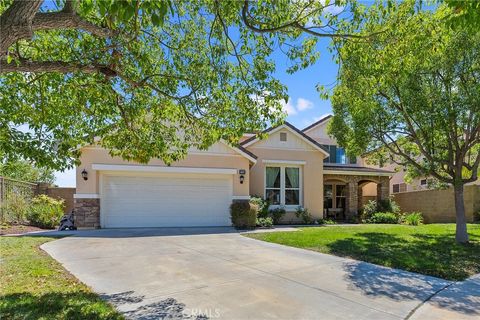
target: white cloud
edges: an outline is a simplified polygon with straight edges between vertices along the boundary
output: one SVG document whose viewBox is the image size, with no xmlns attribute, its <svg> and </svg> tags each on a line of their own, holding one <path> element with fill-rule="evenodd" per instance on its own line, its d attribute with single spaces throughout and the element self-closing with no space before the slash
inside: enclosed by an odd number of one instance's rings
<svg viewBox="0 0 480 320">
<path fill-rule="evenodd" d="M 282 108 L 284 112 L 288 115 L 294 115 L 298 113 L 294 105 L 291 104 L 291 100 L 289 100 L 286 104 L 285 101 L 282 101 Z"/>
<path fill-rule="evenodd" d="M 297 107 L 298 111 L 303 111 L 314 108 L 313 107 L 313 102 L 303 98 L 298 98 L 297 101 Z"/>
<path fill-rule="evenodd" d="M 288 115 L 295 115 L 306 110 L 311 109 L 315 106 L 314 105 L 313 102 L 307 99 L 303 98 L 297 98 L 295 105 L 290 99 L 286 104 L 283 100 L 282 103 L 282 108 L 284 112 Z"/>
</svg>

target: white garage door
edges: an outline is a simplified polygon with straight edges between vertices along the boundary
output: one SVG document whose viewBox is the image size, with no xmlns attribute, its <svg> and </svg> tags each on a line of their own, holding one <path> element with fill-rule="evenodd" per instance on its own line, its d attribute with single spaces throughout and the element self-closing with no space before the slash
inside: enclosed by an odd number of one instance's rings
<svg viewBox="0 0 480 320">
<path fill-rule="evenodd" d="M 232 198 L 232 176 L 217 174 L 163 174 L 139 176 L 117 175 L 104 175 L 102 179 L 101 219 L 103 227 L 111 228 L 126 227 L 179 227 L 202 226 L 230 226 L 229 206 Z"/>
</svg>

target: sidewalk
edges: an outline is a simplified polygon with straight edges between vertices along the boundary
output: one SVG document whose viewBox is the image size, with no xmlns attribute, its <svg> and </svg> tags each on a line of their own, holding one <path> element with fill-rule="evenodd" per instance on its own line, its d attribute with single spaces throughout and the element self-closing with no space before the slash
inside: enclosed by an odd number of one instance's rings
<svg viewBox="0 0 480 320">
<path fill-rule="evenodd" d="M 428 320 L 453 319 L 457 320 L 468 319 L 480 319 L 480 273 L 464 281 L 455 283 L 440 292 L 424 303 L 410 315 L 407 319 L 412 320 Z"/>
</svg>

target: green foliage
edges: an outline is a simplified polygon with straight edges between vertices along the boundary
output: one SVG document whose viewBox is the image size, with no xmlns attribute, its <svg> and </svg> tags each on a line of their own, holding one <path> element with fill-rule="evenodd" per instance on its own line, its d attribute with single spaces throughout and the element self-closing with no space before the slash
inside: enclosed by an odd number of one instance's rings
<svg viewBox="0 0 480 320">
<path fill-rule="evenodd" d="M 20 194 L 15 193 L 11 193 L 7 198 L 2 204 L 1 209 L 0 207 L 1 216 L 0 222 L 10 224 L 17 224 L 25 222 L 26 215 L 29 209 L 29 204 L 26 198 Z"/>
<path fill-rule="evenodd" d="M 401 209 L 397 203 L 393 200 L 393 196 L 388 199 L 382 200 L 378 202 L 377 208 L 377 212 L 391 212 L 397 215 L 399 215 L 401 211 Z"/>
<path fill-rule="evenodd" d="M 320 57 L 316 45 L 319 39 L 311 29 L 305 34 L 305 25 L 319 25 L 315 30 L 322 36 L 330 36 L 331 26 L 342 20 L 331 10 L 355 1 L 333 1 L 326 5 L 319 1 L 219 1 L 205 0 L 190 2 L 186 1 L 86 0 L 76 2 L 76 16 L 107 34 L 103 36 L 80 28 L 33 30 L 33 37 L 16 41 L 2 63 L 15 71 L 0 73 L 0 160 L 18 156 L 58 170 L 74 166 L 81 155 L 77 145 L 93 144 L 95 137 L 102 137 L 98 144 L 108 149 L 111 155 L 146 163 L 152 158 L 159 158 L 168 164 L 183 158 L 190 147 L 205 149 L 222 137 L 230 143 L 236 143 L 245 131 L 260 132 L 269 125 L 281 123 L 285 117 L 281 102 L 288 99 L 287 89 L 274 75 L 277 70 L 272 56 L 280 48 L 290 62 L 289 73 L 311 66 Z M 23 71 L 31 63 L 43 67 L 47 62 L 55 65 L 60 69 Z M 43 6 L 41 10 L 56 13 L 63 8 L 64 1 L 56 1 L 57 8 Z M 0 15 L 5 14 L 12 1 L 0 1 Z M 345 21 L 353 18 L 349 14 Z"/>
<path fill-rule="evenodd" d="M 401 222 L 404 224 L 415 226 L 417 226 L 423 224 L 423 216 L 421 212 L 413 212 L 411 213 L 405 214 L 405 215 L 401 217 Z"/>
<path fill-rule="evenodd" d="M 55 180 L 54 171 L 50 169 L 42 167 L 43 168 L 36 167 L 34 164 L 24 160 L 12 160 L 10 159 L 2 163 L 0 161 L 0 176 L 4 176 L 10 178 L 22 181 L 33 182 L 44 182 L 52 184 L 56 181 Z"/>
<path fill-rule="evenodd" d="M 318 224 L 323 225 L 332 225 L 337 224 L 337 222 L 331 219 L 324 219 L 323 218 L 315 220 Z"/>
<path fill-rule="evenodd" d="M 265 200 L 258 196 L 252 196 L 250 200 L 250 202 L 258 206 L 258 217 L 263 218 L 267 218 L 269 213 L 269 208 L 270 204 L 268 200 L 265 199 Z"/>
<path fill-rule="evenodd" d="M 368 220 L 374 213 L 378 212 L 378 208 L 377 201 L 375 200 L 370 200 L 364 205 L 361 216 L 361 220 L 364 221 Z"/>
<path fill-rule="evenodd" d="M 274 224 L 278 224 L 280 223 L 282 218 L 286 213 L 286 211 L 284 207 L 279 207 L 269 210 L 269 215 L 270 215 L 272 219 Z"/>
<path fill-rule="evenodd" d="M 32 199 L 27 218 L 31 225 L 43 228 L 52 228 L 57 227 L 59 223 L 61 218 L 64 214 L 64 200 L 59 200 L 49 197 L 46 195 L 40 195 Z"/>
<path fill-rule="evenodd" d="M 258 216 L 256 225 L 265 228 L 271 228 L 273 225 L 273 219 L 270 217 L 259 217 Z"/>
<path fill-rule="evenodd" d="M 329 129 L 348 153 L 358 155 L 368 151 L 372 162 L 380 165 L 390 161 L 401 166 L 414 177 L 432 176 L 442 182 L 452 184 L 463 184 L 475 179 L 480 148 L 477 129 L 480 122 L 480 78 L 476 77 L 480 69 L 480 32 L 469 29 L 449 27 L 448 22 L 453 12 L 447 5 L 440 5 L 434 10 L 419 10 L 415 0 L 399 2 L 377 2 L 365 11 L 363 24 L 359 25 L 345 25 L 344 32 L 359 27 L 361 33 L 370 34 L 377 32 L 369 41 L 349 41 L 341 39 L 335 40 L 334 45 L 342 62 L 336 87 L 331 98 L 334 116 Z"/>
<path fill-rule="evenodd" d="M 304 224 L 311 224 L 315 221 L 314 220 L 312 216 L 309 212 L 307 208 L 304 208 L 299 206 L 295 212 L 295 216 L 298 218 L 302 218 L 301 219 Z"/>
<path fill-rule="evenodd" d="M 396 214 L 389 212 L 375 212 L 370 218 L 366 220 L 368 222 L 366 223 L 379 224 L 397 224 L 399 220 L 398 216 Z"/>
<path fill-rule="evenodd" d="M 242 229 L 250 229 L 256 227 L 258 207 L 256 205 L 246 201 L 236 201 L 231 204 L 230 208 L 231 220 L 234 227 Z"/>
</svg>

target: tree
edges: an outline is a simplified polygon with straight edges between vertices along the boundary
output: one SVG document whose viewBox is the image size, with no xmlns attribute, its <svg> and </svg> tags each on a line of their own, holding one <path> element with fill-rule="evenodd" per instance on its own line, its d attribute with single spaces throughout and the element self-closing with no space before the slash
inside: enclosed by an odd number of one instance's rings
<svg viewBox="0 0 480 320">
<path fill-rule="evenodd" d="M 347 7 L 355 11 L 357 7 L 354 1 L 300 1 L 276 0 L 259 2 L 206 0 L 192 1 L 87 0 L 83 1 L 63 0 L 43 4 L 43 0 L 0 0 L 0 149 L 4 158 L 19 155 L 40 165 L 58 169 L 73 166 L 79 155 L 77 146 L 93 143 L 95 137 L 101 137 L 99 144 L 115 155 L 144 163 L 153 158 L 160 158 L 169 163 L 184 157 L 189 147 L 206 148 L 221 137 L 233 143 L 246 131 L 260 131 L 270 124 L 282 121 L 281 101 L 287 99 L 286 87 L 273 77 L 275 65 L 270 55 L 277 49 L 283 50 L 292 62 L 290 72 L 309 66 L 319 57 L 315 44 L 320 37 L 359 38 L 354 34 L 339 34 L 333 26 L 346 20 L 340 17 Z"/>
<path fill-rule="evenodd" d="M 378 164 L 388 155 L 389 160 L 402 166 L 415 175 L 432 176 L 441 182 L 453 185 L 455 196 L 456 220 L 456 241 L 462 243 L 468 242 L 463 193 L 465 184 L 477 180 L 480 158 L 480 33 L 460 28 L 449 28 L 447 19 L 451 14 L 451 9 L 442 4 L 434 11 L 420 9 L 413 0 L 385 7 L 380 4 L 371 7 L 366 14 L 364 22 L 357 26 L 362 32 L 369 33 L 382 30 L 377 37 L 368 41 L 347 42 L 340 40 L 335 42 L 341 62 L 337 86 L 334 90 L 332 100 L 334 115 L 330 129 L 341 145 L 346 146 L 348 152 L 355 154 L 372 151 Z"/>
<path fill-rule="evenodd" d="M 40 168 L 29 162 L 24 160 L 10 160 L 0 164 L 0 176 L 4 176 L 10 178 L 23 181 L 32 182 L 43 182 L 53 184 L 55 181 L 54 171 L 50 169 L 46 168 Z"/>
</svg>

